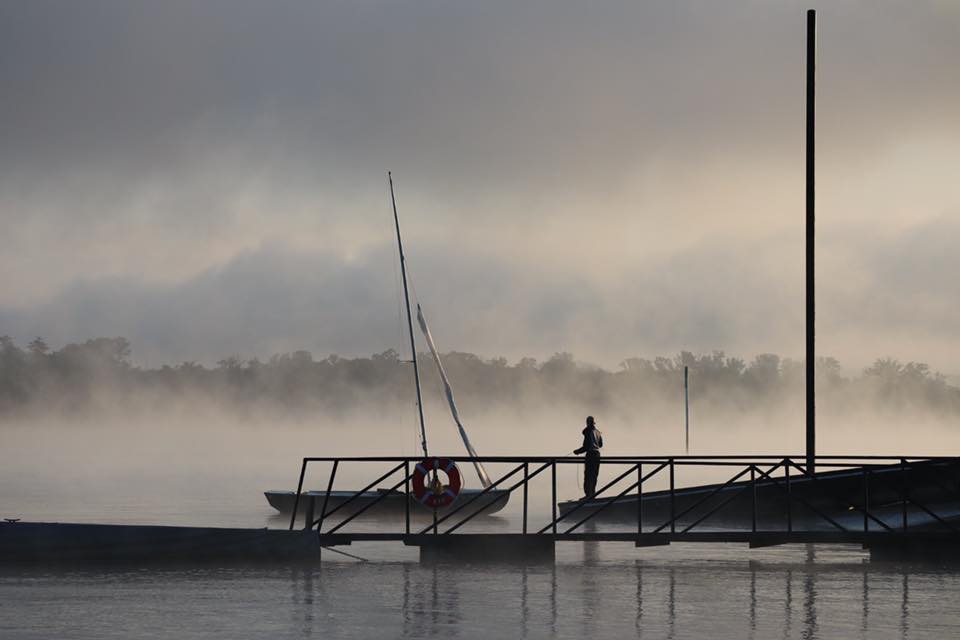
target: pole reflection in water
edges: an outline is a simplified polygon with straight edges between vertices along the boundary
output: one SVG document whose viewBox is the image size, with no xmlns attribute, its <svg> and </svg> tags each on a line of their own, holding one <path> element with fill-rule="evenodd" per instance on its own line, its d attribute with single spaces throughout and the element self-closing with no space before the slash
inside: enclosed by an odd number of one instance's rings
<svg viewBox="0 0 960 640">
<path fill-rule="evenodd" d="M 671 565 L 669 569 L 669 583 L 667 605 L 668 629 L 668 635 L 667 637 L 671 639 L 675 637 L 676 621 L 676 579 L 674 567 Z"/>
<path fill-rule="evenodd" d="M 402 566 L 403 579 L 402 600 L 402 617 L 404 637 L 410 636 L 410 613 L 411 609 L 410 604 L 410 577 L 411 565 L 405 562 Z"/>
<path fill-rule="evenodd" d="M 636 573 L 636 594 L 637 604 L 636 625 L 638 629 L 640 629 L 643 617 L 643 573 L 641 561 L 635 561 Z"/>
<path fill-rule="evenodd" d="M 908 634 L 909 628 L 909 576 L 905 571 L 902 576 L 902 587 L 901 591 L 902 595 L 901 612 L 901 633 L 902 637 L 906 638 Z"/>
<path fill-rule="evenodd" d="M 784 618 L 783 638 L 787 638 L 791 636 L 793 603 L 792 594 L 793 571 L 789 569 L 786 572 L 784 602 L 785 605 Z"/>
<path fill-rule="evenodd" d="M 528 570 L 526 566 L 521 566 L 521 601 L 520 606 L 522 637 L 527 638 L 528 629 L 527 625 L 529 616 L 528 601 Z"/>
<path fill-rule="evenodd" d="M 813 570 L 808 568 L 804 576 L 804 590 L 803 613 L 804 626 L 801 638 L 818 638 L 818 626 L 816 604 L 816 582 Z"/>
<path fill-rule="evenodd" d="M 601 557 L 601 543 L 594 541 L 584 541 L 582 545 L 584 570 L 582 574 L 582 601 L 583 607 L 582 624 L 584 637 L 592 637 L 596 631 L 593 621 L 594 616 L 603 615 L 603 609 L 599 597 L 599 592 L 601 585 L 597 583 L 601 579 L 599 569 Z M 585 532 L 596 532 L 596 522 L 590 521 L 584 527 Z"/>
<path fill-rule="evenodd" d="M 291 583 L 293 587 L 292 602 L 295 611 L 299 612 L 304 636 L 310 636 L 314 629 L 314 588 L 314 569 L 310 568 L 303 569 L 293 568 L 291 572 Z"/>
<path fill-rule="evenodd" d="M 816 570 L 816 554 L 814 545 L 808 544 L 806 548 L 807 558 L 807 562 L 804 577 L 804 599 L 803 603 L 804 621 L 804 627 L 801 638 L 818 638 L 818 628 L 816 604 L 816 578 L 815 574 Z"/>
<path fill-rule="evenodd" d="M 458 577 L 453 567 L 438 565 L 427 568 L 412 563 L 402 563 L 402 624 L 404 637 L 416 637 L 423 634 L 423 629 L 458 628 L 463 620 L 460 605 Z"/>
<path fill-rule="evenodd" d="M 862 604 L 861 629 L 862 635 L 865 639 L 867 635 L 869 612 L 869 571 L 864 570 L 862 580 Z"/>
<path fill-rule="evenodd" d="M 549 602 L 551 618 L 551 627 L 552 635 L 556 636 L 557 632 L 557 567 L 555 563 L 551 568 L 551 576 L 550 595 Z"/>
</svg>

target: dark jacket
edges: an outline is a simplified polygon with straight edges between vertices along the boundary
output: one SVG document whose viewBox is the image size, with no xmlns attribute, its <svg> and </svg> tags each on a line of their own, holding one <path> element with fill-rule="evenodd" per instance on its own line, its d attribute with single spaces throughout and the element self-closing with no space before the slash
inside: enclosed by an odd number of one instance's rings
<svg viewBox="0 0 960 640">
<path fill-rule="evenodd" d="M 594 427 L 585 427 L 582 432 L 584 437 L 582 446 L 574 451 L 575 454 L 588 453 L 596 453 L 598 454 L 603 445 L 602 433 Z"/>
</svg>

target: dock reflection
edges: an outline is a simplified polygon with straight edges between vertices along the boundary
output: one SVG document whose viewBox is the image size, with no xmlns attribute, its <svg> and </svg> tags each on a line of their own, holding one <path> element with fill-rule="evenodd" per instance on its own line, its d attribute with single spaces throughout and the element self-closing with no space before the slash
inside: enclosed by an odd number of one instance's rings
<svg viewBox="0 0 960 640">
<path fill-rule="evenodd" d="M 610 561 L 584 545 L 584 561 L 543 566 L 421 565 L 417 563 L 334 563 L 310 570 L 289 570 L 294 627 L 305 636 L 347 628 L 349 618 L 361 612 L 343 613 L 344 604 L 376 601 L 386 621 L 395 615 L 397 636 L 407 637 L 468 635 L 485 624 L 511 637 L 594 637 L 603 630 L 640 636 L 669 638 L 684 637 L 693 630 L 707 637 L 769 638 L 821 638 L 840 633 L 844 637 L 909 636 L 917 625 L 912 599 L 918 589 L 928 599 L 960 582 L 957 571 L 915 573 L 916 566 L 818 562 L 815 549 L 802 550 L 796 561 L 760 561 L 636 560 L 629 565 Z"/>
</svg>

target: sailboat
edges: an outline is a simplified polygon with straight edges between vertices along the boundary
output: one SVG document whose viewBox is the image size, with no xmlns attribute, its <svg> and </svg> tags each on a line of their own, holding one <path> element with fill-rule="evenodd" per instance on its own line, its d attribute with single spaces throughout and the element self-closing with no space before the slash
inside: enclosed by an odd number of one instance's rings
<svg viewBox="0 0 960 640">
<path fill-rule="evenodd" d="M 388 511 L 402 511 L 406 509 L 405 492 L 379 489 L 357 495 L 357 491 L 341 490 L 327 492 L 319 490 L 307 491 L 300 497 L 314 498 L 326 502 L 328 512 L 334 509 L 339 505 L 351 499 L 349 512 L 356 512 L 378 499 L 383 498 L 369 511 L 376 514 Z M 414 375 L 420 432 L 420 444 L 425 460 L 430 459 L 423 410 L 420 374 L 408 286 L 405 260 L 393 184 L 392 175 L 388 173 L 391 198 L 402 277 L 408 331 Z M 473 500 L 468 513 L 482 509 L 483 514 L 492 514 L 504 508 L 509 501 L 510 491 L 503 489 L 490 489 L 492 482 L 481 461 L 473 460 L 472 464 L 482 488 L 478 489 L 462 488 L 454 501 L 434 508 L 439 511 L 450 509 L 463 501 Z M 468 455 L 472 458 L 478 457 L 459 415 L 451 385 L 444 369 L 432 335 L 427 324 L 421 305 L 417 303 L 417 323 L 428 347 L 444 388 L 444 394 L 454 422 Z M 267 490 L 264 495 L 271 506 L 284 513 L 292 512 L 297 497 L 295 491 L 283 490 Z M 411 492 L 409 500 L 413 503 L 426 510 Z M 390 494 L 384 497 L 384 491 Z M 485 491 L 484 496 L 477 496 Z"/>
</svg>

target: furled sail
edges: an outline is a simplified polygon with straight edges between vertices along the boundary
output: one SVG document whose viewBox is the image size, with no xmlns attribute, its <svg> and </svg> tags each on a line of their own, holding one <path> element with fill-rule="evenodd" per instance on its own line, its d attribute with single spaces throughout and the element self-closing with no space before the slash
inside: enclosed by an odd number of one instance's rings
<svg viewBox="0 0 960 640">
<path fill-rule="evenodd" d="M 475 458 L 479 456 L 471 443 L 460 419 L 454 398 L 452 388 L 447 377 L 431 334 L 426 322 L 421 307 L 417 304 L 417 316 L 419 325 L 435 362 L 444 386 L 446 396 L 453 419 L 458 427 L 461 438 L 470 456 Z M 481 462 L 473 461 L 474 466 L 483 487 L 487 489 L 492 483 Z"/>
</svg>

